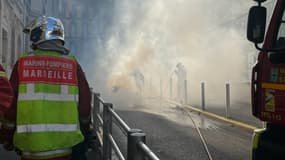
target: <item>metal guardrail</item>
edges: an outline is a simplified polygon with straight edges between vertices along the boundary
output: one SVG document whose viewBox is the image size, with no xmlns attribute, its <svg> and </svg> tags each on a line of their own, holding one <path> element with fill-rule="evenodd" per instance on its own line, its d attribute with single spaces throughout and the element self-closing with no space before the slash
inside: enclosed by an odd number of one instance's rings
<svg viewBox="0 0 285 160">
<path fill-rule="evenodd" d="M 95 129 L 96 135 L 99 140 L 99 144 L 101 149 L 100 153 L 103 160 L 112 160 L 112 149 L 120 160 L 145 160 L 146 158 L 150 160 L 160 160 L 150 149 L 146 144 L 146 134 L 141 131 L 143 130 L 138 129 L 134 129 L 130 128 L 114 110 L 112 103 L 107 103 L 101 98 L 99 93 L 93 93 L 93 110 L 92 115 L 93 119 L 93 128 Z M 127 137 L 127 157 L 124 157 L 112 134 L 112 127 L 115 123 Z"/>
</svg>

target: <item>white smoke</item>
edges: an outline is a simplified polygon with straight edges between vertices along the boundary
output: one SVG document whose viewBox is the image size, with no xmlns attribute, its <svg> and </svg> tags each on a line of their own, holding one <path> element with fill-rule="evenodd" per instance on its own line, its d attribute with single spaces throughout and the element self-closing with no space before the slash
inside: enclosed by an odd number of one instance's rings
<svg viewBox="0 0 285 160">
<path fill-rule="evenodd" d="M 208 85 L 206 86 L 212 86 L 212 92 L 207 95 L 215 95 L 216 98 L 224 97 L 224 91 L 223 87 L 225 82 L 238 83 L 248 81 L 248 59 L 249 55 L 253 55 L 257 52 L 246 39 L 246 23 L 248 10 L 254 4 L 252 1 L 222 0 L 217 1 L 209 0 L 128 0 L 112 1 L 112 10 L 108 10 L 102 11 L 101 16 L 97 17 L 97 24 L 102 22 L 103 27 L 95 32 L 99 33 L 104 32 L 103 38 L 99 38 L 93 43 L 97 45 L 96 51 L 97 57 L 92 66 L 94 75 L 89 74 L 89 78 L 96 89 L 106 95 L 113 95 L 118 96 L 119 93 L 112 93 L 114 86 L 116 91 L 120 88 L 125 91 L 119 98 L 128 97 L 125 93 L 133 94 L 139 92 L 135 79 L 131 74 L 138 69 L 144 75 L 144 87 L 143 94 L 149 96 L 160 95 L 161 85 L 162 87 L 163 95 L 169 95 L 169 80 L 177 63 L 181 62 L 186 67 L 189 84 L 188 88 L 190 97 L 198 101 L 200 94 L 199 87 L 201 81 L 205 81 Z M 105 23 L 106 14 L 113 18 L 111 22 Z M 249 100 L 250 97 L 245 97 Z"/>
</svg>

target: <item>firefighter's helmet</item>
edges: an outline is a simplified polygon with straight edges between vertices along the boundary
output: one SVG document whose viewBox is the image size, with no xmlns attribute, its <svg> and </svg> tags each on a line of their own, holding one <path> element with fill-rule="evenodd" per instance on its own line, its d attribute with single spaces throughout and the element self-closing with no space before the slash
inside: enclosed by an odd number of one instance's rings
<svg viewBox="0 0 285 160">
<path fill-rule="evenodd" d="M 61 20 L 53 17 L 48 17 L 42 16 L 34 20 L 28 25 L 24 28 L 23 32 L 29 34 L 30 38 L 30 39 L 34 45 L 36 45 L 42 42 L 50 40 L 61 40 L 64 45 L 64 28 L 62 23 Z"/>
</svg>

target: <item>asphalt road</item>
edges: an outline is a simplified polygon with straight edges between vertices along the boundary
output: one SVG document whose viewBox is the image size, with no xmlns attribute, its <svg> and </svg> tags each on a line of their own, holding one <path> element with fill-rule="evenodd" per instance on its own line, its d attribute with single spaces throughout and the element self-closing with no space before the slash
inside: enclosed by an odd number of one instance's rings
<svg viewBox="0 0 285 160">
<path fill-rule="evenodd" d="M 146 138 L 147 144 L 154 153 L 162 160 L 208 160 L 207 154 L 202 144 L 201 140 L 190 119 L 186 113 L 178 107 L 173 105 L 151 102 L 143 105 L 128 107 L 115 107 L 116 112 L 124 119 L 131 128 L 140 128 L 145 132 L 147 136 Z M 191 113 L 194 119 L 204 136 L 211 154 L 214 160 L 239 160 L 250 159 L 251 133 L 250 131 L 235 127 L 228 124 L 204 117 L 195 113 Z M 126 156 L 126 141 L 125 134 L 124 136 L 116 126 L 114 129 L 115 139 L 123 149 L 123 152 Z M 9 160 L 17 160 L 16 155 L 12 152 L 6 152 L 0 147 L 0 159 Z M 92 153 L 89 153 L 89 159 L 94 159 Z"/>
<path fill-rule="evenodd" d="M 13 152 L 12 151 L 8 152 L 3 149 L 2 145 L 0 145 L 0 159 L 3 160 L 20 160 L 20 158 L 18 158 L 16 154 Z"/>
<path fill-rule="evenodd" d="M 187 114 L 178 107 L 165 104 L 158 104 L 153 106 L 145 105 L 150 107 L 139 106 L 129 109 L 122 109 L 118 108 L 117 111 L 122 118 L 127 122 L 131 128 L 141 128 L 147 135 L 147 144 L 161 160 L 209 160 L 200 138 L 191 121 Z M 213 159 L 216 160 L 239 160 L 250 159 L 251 141 L 252 132 L 250 131 L 239 128 L 198 115 L 195 113 L 190 113 L 204 136 Z M 119 133 L 115 130 L 117 140 L 123 147 L 126 143 L 123 137 L 124 135 Z"/>
</svg>

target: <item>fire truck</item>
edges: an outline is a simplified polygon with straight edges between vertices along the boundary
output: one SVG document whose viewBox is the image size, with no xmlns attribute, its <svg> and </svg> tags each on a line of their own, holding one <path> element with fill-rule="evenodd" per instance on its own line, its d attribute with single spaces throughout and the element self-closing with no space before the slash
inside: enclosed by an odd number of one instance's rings
<svg viewBox="0 0 285 160">
<path fill-rule="evenodd" d="M 267 8 L 261 5 L 267 0 L 253 0 L 257 2 L 257 5 L 250 8 L 247 27 L 247 39 L 255 44 L 256 49 L 259 50 L 257 62 L 252 71 L 251 91 L 252 103 L 252 115 L 265 122 L 267 126 L 263 129 L 254 130 L 252 145 L 252 154 L 251 156 L 252 160 L 281 160 L 285 159 L 285 0 L 276 0 L 273 12 L 267 27 L 266 28 Z"/>
</svg>

